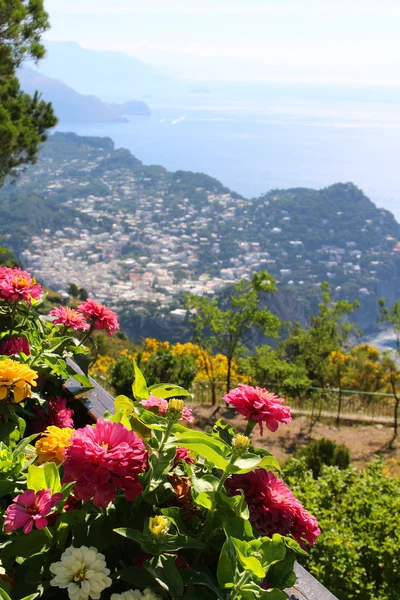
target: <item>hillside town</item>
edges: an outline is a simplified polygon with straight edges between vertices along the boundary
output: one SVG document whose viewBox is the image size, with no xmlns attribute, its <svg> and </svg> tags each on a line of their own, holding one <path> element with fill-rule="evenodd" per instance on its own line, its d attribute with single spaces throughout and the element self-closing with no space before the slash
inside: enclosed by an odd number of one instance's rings
<svg viewBox="0 0 400 600">
<path fill-rule="evenodd" d="M 38 165 L 27 171 L 18 182 L 18 192 L 40 187 L 39 192 L 73 214 L 70 222 L 59 223 L 57 227 L 46 227 L 31 235 L 30 243 L 21 253 L 24 264 L 35 272 L 41 281 L 64 294 L 71 282 L 83 287 L 98 299 L 115 305 L 132 303 L 157 306 L 157 310 L 174 312 L 179 319 L 185 313 L 175 306 L 177 297 L 185 292 L 214 295 L 226 285 L 248 277 L 256 270 L 265 269 L 275 276 L 280 287 L 318 286 L 321 281 L 328 280 L 337 293 L 347 286 L 358 296 L 374 294 L 381 280 L 391 275 L 400 250 L 398 225 L 390 213 L 378 209 L 351 184 L 335 186 L 337 210 L 328 220 L 317 214 L 304 227 L 295 201 L 301 202 L 301 190 L 272 192 L 257 200 L 249 201 L 228 190 L 216 181 L 204 175 L 180 172 L 171 174 L 161 167 L 146 167 L 126 152 L 89 144 L 86 138 L 68 139 L 74 134 L 58 134 L 48 141 Z M 357 201 L 365 203 L 365 210 L 359 212 L 357 233 L 352 237 L 344 230 L 348 218 L 343 209 L 355 193 Z"/>
</svg>

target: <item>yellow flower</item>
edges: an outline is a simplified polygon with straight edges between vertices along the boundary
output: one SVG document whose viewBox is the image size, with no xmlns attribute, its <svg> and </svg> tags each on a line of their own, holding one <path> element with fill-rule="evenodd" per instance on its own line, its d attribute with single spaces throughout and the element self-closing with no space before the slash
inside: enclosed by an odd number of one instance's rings
<svg viewBox="0 0 400 600">
<path fill-rule="evenodd" d="M 166 517 L 160 516 L 156 516 L 149 519 L 149 532 L 156 536 L 165 535 L 168 531 L 169 525 L 169 521 Z"/>
<path fill-rule="evenodd" d="M 166 413 L 167 417 L 171 417 L 173 418 L 179 416 L 181 416 L 185 405 L 183 400 L 175 399 L 171 399 L 168 404 L 168 405 Z"/>
<path fill-rule="evenodd" d="M 71 445 L 70 439 L 76 430 L 69 428 L 61 428 L 54 426 L 49 426 L 42 435 L 35 445 L 36 454 L 40 457 L 38 463 L 41 464 L 47 462 L 54 462 L 59 465 L 63 460 L 63 450 L 67 447 Z"/>
<path fill-rule="evenodd" d="M 238 449 L 245 450 L 249 447 L 250 443 L 250 439 L 246 436 L 239 433 L 233 441 L 232 444 L 233 447 Z"/>
<path fill-rule="evenodd" d="M 18 403 L 27 397 L 31 397 L 32 393 L 31 386 L 36 386 L 37 373 L 24 364 L 19 363 L 11 359 L 8 358 L 0 362 L 0 401 L 6 398 L 10 392 L 13 392 L 13 402 Z"/>
</svg>

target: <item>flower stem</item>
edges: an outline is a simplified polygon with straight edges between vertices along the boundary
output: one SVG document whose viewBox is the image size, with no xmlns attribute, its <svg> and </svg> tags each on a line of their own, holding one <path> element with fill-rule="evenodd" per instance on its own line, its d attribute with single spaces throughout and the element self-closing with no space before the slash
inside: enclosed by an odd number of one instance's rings
<svg viewBox="0 0 400 600">
<path fill-rule="evenodd" d="M 175 421 L 174 420 L 170 420 L 166 428 L 162 441 L 161 445 L 158 452 L 159 456 L 160 456 L 170 436 L 172 428 L 175 423 Z"/>
<path fill-rule="evenodd" d="M 213 505 L 208 511 L 204 525 L 203 540 L 207 537 L 210 532 L 211 527 L 214 513 L 216 509 L 216 496 L 222 489 L 226 480 L 230 473 L 227 468 L 234 463 L 237 457 L 234 453 L 233 455 L 232 453 L 229 464 L 224 472 L 221 476 L 214 494 Z"/>
<path fill-rule="evenodd" d="M 10 337 L 12 336 L 14 329 L 15 323 L 15 319 L 17 306 L 17 302 L 13 302 L 12 306 L 11 319 L 10 329 L 9 333 Z"/>
<path fill-rule="evenodd" d="M 78 347 L 84 344 L 89 337 L 90 337 L 94 330 L 95 326 L 95 320 L 93 319 L 89 328 L 87 332 L 82 339 L 78 345 Z"/>
<path fill-rule="evenodd" d="M 250 574 L 246 571 L 245 570 L 239 580 L 235 585 L 235 588 L 233 589 L 228 597 L 228 600 L 236 600 L 236 599 L 239 594 L 241 590 L 241 586 L 245 584 L 245 582 L 246 584 Z"/>
<path fill-rule="evenodd" d="M 257 422 L 251 419 L 248 420 L 246 428 L 245 433 L 244 435 L 250 438 L 252 432 Z"/>
<path fill-rule="evenodd" d="M 46 535 L 51 542 L 53 542 L 54 537 L 52 533 L 50 531 L 48 527 L 45 527 L 43 530 Z"/>
</svg>

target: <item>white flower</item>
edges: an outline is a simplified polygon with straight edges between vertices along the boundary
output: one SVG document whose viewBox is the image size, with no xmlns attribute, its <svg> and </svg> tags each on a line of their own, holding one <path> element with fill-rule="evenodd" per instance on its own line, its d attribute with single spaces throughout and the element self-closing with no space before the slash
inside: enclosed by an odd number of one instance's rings
<svg viewBox="0 0 400 600">
<path fill-rule="evenodd" d="M 153 592 L 151 589 L 147 588 L 142 592 L 139 590 L 129 590 L 120 594 L 112 594 L 111 600 L 162 600 L 162 598 Z"/>
<path fill-rule="evenodd" d="M 108 576 L 111 572 L 106 566 L 105 558 L 103 554 L 99 553 L 95 547 L 89 547 L 83 546 L 77 548 L 70 546 L 61 556 L 61 561 L 51 564 L 50 570 L 55 576 L 50 582 L 51 586 L 67 589 L 70 600 L 87 600 L 90 598 L 94 600 L 100 599 L 101 592 L 112 584 L 111 580 Z"/>
</svg>

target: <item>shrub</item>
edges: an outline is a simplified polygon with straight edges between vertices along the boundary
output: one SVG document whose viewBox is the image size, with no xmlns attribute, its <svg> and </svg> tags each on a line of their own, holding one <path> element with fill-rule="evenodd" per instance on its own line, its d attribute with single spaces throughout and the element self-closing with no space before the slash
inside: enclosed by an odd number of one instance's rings
<svg viewBox="0 0 400 600">
<path fill-rule="evenodd" d="M 323 465 L 332 466 L 336 466 L 340 469 L 346 469 L 350 464 L 350 450 L 343 444 L 339 445 L 331 439 L 321 438 L 323 439 L 313 441 L 305 447 L 300 449 L 294 454 L 294 458 L 302 458 L 307 469 L 312 470 L 314 478 L 319 478 L 321 471 Z"/>
<path fill-rule="evenodd" d="M 382 472 L 382 462 L 377 459 L 363 470 L 357 471 L 352 467 L 341 470 L 336 466 L 323 466 L 318 479 L 314 479 L 312 472 L 308 470 L 304 458 L 290 462 L 285 468 L 285 480 L 299 499 L 317 516 L 322 531 L 317 545 L 310 550 L 309 557 L 302 564 L 333 593 L 341 600 L 400 600 L 400 571 L 398 554 L 400 545 L 399 515 L 400 511 L 400 480 L 387 477 Z"/>
</svg>

